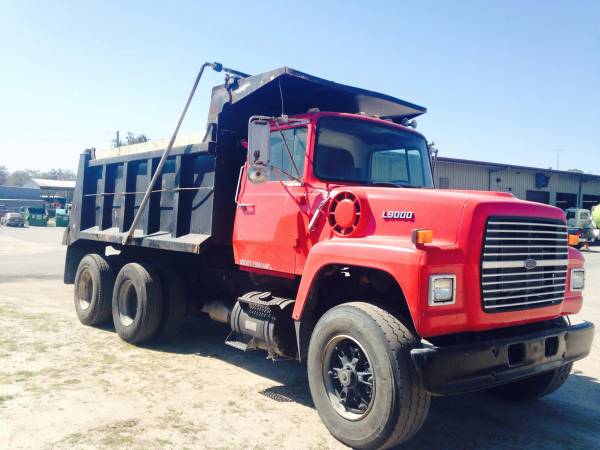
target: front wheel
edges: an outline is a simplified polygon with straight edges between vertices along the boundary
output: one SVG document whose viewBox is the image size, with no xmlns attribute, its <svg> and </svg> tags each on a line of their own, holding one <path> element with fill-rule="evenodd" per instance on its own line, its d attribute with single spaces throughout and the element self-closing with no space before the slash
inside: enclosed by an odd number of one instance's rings
<svg viewBox="0 0 600 450">
<path fill-rule="evenodd" d="M 421 384 L 410 356 L 410 350 L 418 345 L 418 341 L 409 329 L 394 315 L 380 307 L 368 303 L 354 302 L 337 306 L 325 313 L 317 323 L 310 340 L 307 363 L 310 391 L 317 410 L 323 422 L 334 437 L 349 446 L 362 449 L 385 448 L 397 445 L 409 439 L 418 432 L 425 420 L 429 409 L 430 397 Z"/>
<path fill-rule="evenodd" d="M 567 379 L 572 369 L 573 363 L 569 363 L 556 369 L 547 372 L 490 389 L 490 392 L 494 395 L 505 400 L 519 402 L 533 400 L 551 394 L 562 386 Z"/>
</svg>

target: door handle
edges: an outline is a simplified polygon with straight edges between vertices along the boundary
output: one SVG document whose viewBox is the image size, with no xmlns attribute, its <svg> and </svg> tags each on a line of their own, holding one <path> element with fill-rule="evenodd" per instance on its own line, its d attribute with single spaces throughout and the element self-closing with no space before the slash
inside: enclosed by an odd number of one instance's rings
<svg viewBox="0 0 600 450">
<path fill-rule="evenodd" d="M 254 207 L 255 205 L 251 203 L 237 203 L 237 208 L 244 209 L 251 208 L 249 207 Z"/>
</svg>

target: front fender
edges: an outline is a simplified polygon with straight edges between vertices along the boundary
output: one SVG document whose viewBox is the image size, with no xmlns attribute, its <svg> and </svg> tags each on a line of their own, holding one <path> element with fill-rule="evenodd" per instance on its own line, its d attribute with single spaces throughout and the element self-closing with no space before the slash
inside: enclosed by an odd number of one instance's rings
<svg viewBox="0 0 600 450">
<path fill-rule="evenodd" d="M 418 311 L 420 264 L 423 252 L 415 248 L 413 244 L 408 240 L 377 238 L 365 237 L 367 238 L 333 238 L 329 240 L 320 242 L 313 246 L 307 258 L 296 299 L 293 315 L 294 320 L 300 320 L 308 301 L 311 301 L 309 296 L 318 274 L 327 265 L 335 264 L 365 267 L 384 271 L 391 275 L 398 283 L 406 299 L 413 322 L 418 329 L 419 316 Z"/>
</svg>

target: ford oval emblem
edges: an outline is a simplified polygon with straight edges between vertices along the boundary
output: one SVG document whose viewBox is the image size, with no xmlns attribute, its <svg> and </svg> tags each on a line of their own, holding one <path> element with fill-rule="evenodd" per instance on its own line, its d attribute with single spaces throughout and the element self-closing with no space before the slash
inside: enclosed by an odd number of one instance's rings
<svg viewBox="0 0 600 450">
<path fill-rule="evenodd" d="M 537 261 L 534 259 L 528 258 L 530 259 L 526 259 L 524 263 L 525 267 L 527 270 L 531 270 L 537 267 Z"/>
</svg>

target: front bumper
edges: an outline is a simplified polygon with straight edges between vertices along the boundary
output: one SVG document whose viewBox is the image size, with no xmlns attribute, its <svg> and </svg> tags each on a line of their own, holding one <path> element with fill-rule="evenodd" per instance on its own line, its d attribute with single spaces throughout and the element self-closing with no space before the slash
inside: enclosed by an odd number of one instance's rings
<svg viewBox="0 0 600 450">
<path fill-rule="evenodd" d="M 552 370 L 570 362 L 584 358 L 590 353 L 594 332 L 594 325 L 588 321 L 580 324 L 563 327 L 556 327 L 533 333 L 519 335 L 507 338 L 482 341 L 474 343 L 436 347 L 428 347 L 413 349 L 411 355 L 426 391 L 434 395 L 450 395 L 485 389 Z"/>
</svg>

